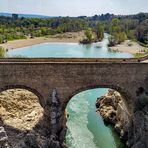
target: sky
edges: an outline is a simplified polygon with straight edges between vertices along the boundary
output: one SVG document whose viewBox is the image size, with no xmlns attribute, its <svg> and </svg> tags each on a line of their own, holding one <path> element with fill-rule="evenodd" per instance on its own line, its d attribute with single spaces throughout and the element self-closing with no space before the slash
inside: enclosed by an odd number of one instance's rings
<svg viewBox="0 0 148 148">
<path fill-rule="evenodd" d="M 53 16 L 83 16 L 81 15 L 91 16 L 97 14 L 107 13 L 122 14 L 135 14 L 141 12 L 148 12 L 148 0 L 0 0 L 0 12 L 22 13 L 27 14 L 37 14 Z"/>
</svg>

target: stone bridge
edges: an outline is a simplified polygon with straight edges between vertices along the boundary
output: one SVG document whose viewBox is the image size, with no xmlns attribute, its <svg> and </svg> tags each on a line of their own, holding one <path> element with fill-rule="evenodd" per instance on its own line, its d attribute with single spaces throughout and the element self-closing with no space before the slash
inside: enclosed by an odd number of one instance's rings
<svg viewBox="0 0 148 148">
<path fill-rule="evenodd" d="M 40 103 L 43 108 L 45 108 L 48 101 L 51 102 L 50 97 L 53 93 L 54 89 L 58 93 L 59 101 L 61 105 L 61 110 L 64 112 L 67 104 L 73 96 L 82 91 L 95 88 L 111 88 L 116 90 L 121 93 L 127 106 L 129 112 L 131 113 L 137 110 L 141 97 L 148 94 L 148 63 L 143 63 L 138 59 L 74 59 L 76 58 L 68 59 L 61 58 L 41 59 L 26 59 L 28 58 L 20 59 L 15 59 L 11 58 L 9 59 L 0 59 L 0 92 L 8 89 L 19 88 L 27 89 L 37 95 Z"/>
</svg>

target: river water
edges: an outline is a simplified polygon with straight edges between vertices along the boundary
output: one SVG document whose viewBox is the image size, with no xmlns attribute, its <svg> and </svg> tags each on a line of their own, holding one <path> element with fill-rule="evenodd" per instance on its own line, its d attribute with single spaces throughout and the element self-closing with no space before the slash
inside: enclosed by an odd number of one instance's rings
<svg viewBox="0 0 148 148">
<path fill-rule="evenodd" d="M 127 57 L 127 58 L 131 57 L 131 55 L 127 53 L 111 52 L 108 50 L 107 46 L 108 40 L 108 36 L 106 35 L 104 39 L 101 43 L 98 43 L 90 45 L 81 45 L 77 43 L 49 43 L 39 44 L 22 48 L 20 48 L 8 51 L 7 56 L 13 56 L 20 57 L 18 56 L 25 57 L 68 57 L 66 58 L 73 57 L 86 57 L 91 58 L 95 57 L 106 58 L 114 58 Z M 97 46 L 101 46 L 100 48 Z"/>
<path fill-rule="evenodd" d="M 99 89 L 94 89 L 83 92 L 80 93 L 73 97 L 69 103 L 67 107 L 67 110 L 70 116 L 69 117 L 67 122 L 68 130 L 66 138 L 66 142 L 69 147 L 70 148 L 124 148 L 124 145 L 120 140 L 118 136 L 114 130 L 111 126 L 112 125 L 105 125 L 101 117 L 96 111 L 95 103 L 97 98 L 107 92 L 107 88 L 101 89 L 97 88 Z M 125 53 L 113 52 L 109 51 L 107 45 L 108 41 L 108 37 L 106 34 L 104 40 L 100 43 L 98 43 L 90 45 L 80 45 L 76 43 L 47 43 L 30 46 L 22 48 L 20 48 L 8 51 L 7 56 L 12 57 L 16 56 L 17 57 L 91 57 L 118 58 L 129 58 L 133 56 L 131 54 Z"/>
</svg>

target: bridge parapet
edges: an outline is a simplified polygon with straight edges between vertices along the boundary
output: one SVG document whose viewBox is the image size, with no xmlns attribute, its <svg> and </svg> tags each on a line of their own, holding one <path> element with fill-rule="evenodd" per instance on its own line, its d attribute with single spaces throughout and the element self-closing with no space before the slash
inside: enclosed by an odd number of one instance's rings
<svg viewBox="0 0 148 148">
<path fill-rule="evenodd" d="M 17 62 L 21 63 L 24 62 L 79 62 L 77 63 L 82 62 L 104 62 L 119 63 L 119 62 L 122 63 L 120 62 L 124 63 L 129 62 L 127 63 L 132 62 L 130 63 L 137 62 L 141 62 L 147 60 L 148 60 L 148 55 L 145 56 L 140 58 L 0 58 L 0 63 Z"/>
</svg>

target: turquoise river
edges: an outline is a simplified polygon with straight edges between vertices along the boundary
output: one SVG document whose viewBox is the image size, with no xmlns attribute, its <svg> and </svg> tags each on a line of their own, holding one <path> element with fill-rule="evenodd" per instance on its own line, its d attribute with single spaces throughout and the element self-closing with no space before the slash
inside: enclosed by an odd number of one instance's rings
<svg viewBox="0 0 148 148">
<path fill-rule="evenodd" d="M 107 92 L 107 88 L 101 89 L 97 88 L 99 89 L 94 89 L 85 91 L 78 94 L 72 98 L 67 107 L 67 110 L 70 116 L 69 117 L 67 122 L 68 132 L 67 130 L 66 142 L 69 147 L 70 148 L 125 148 L 124 144 L 120 141 L 119 137 L 116 133 L 111 125 L 105 125 L 101 117 L 96 111 L 95 103 L 97 98 Z M 106 34 L 105 37 L 103 41 L 102 42 L 90 45 L 80 45 L 76 43 L 47 43 L 30 46 L 22 48 L 20 48 L 8 51 L 7 56 L 12 57 L 68 57 L 96 57 L 101 58 L 99 57 L 110 58 L 129 58 L 133 56 L 127 53 L 112 52 L 107 48 L 108 38 Z"/>
</svg>

